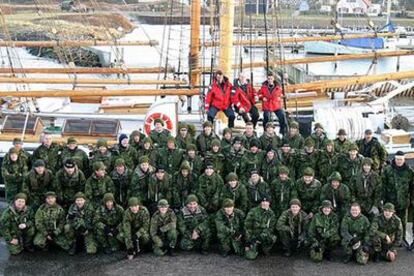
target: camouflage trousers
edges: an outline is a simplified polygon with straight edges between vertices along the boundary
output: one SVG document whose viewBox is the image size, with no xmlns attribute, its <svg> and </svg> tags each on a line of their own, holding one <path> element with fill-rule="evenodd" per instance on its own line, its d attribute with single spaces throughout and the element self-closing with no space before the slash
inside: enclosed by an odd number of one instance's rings
<svg viewBox="0 0 414 276">
<path fill-rule="evenodd" d="M 88 230 L 87 229 L 86 234 L 82 233 L 81 232 L 74 229 L 71 225 L 67 224 L 65 226 L 65 232 L 67 239 L 71 246 L 75 246 L 78 240 L 78 239 L 83 238 L 84 245 L 85 251 L 86 249 L 87 254 L 95 254 L 97 251 L 97 245 L 94 234 L 92 230 Z"/>
<path fill-rule="evenodd" d="M 34 235 L 35 237 L 35 231 L 34 227 L 30 227 L 21 233 L 20 237 L 18 237 L 19 243 L 16 245 L 14 245 L 9 242 L 7 242 L 7 246 L 9 251 L 11 255 L 16 255 L 21 253 L 24 249 L 32 246 Z"/>
<path fill-rule="evenodd" d="M 319 240 L 315 240 L 310 246 L 310 258 L 315 262 L 321 262 L 323 259 L 324 253 L 332 250 L 336 248 L 340 241 L 340 237 L 337 235 L 335 235 L 328 238 L 323 239 Z"/>
<path fill-rule="evenodd" d="M 294 251 L 298 249 L 302 246 L 303 246 L 299 240 L 297 236 L 293 237 L 292 237 L 290 232 L 288 231 L 279 231 L 279 235 L 280 241 L 282 245 L 284 250 L 289 252 Z"/>
<path fill-rule="evenodd" d="M 393 251 L 394 249 L 394 244 L 387 244 L 385 239 L 380 237 L 381 236 L 376 235 L 375 237 L 374 235 L 372 242 L 373 248 L 375 253 L 379 253 L 382 257 L 386 258 L 387 252 L 389 251 Z"/>
<path fill-rule="evenodd" d="M 97 241 L 99 246 L 103 248 L 109 248 L 113 250 L 111 251 L 115 251 L 119 249 L 119 241 L 116 235 L 106 235 L 104 231 L 104 229 L 98 228 L 95 231 L 95 237 Z"/>
<path fill-rule="evenodd" d="M 229 253 L 232 249 L 236 255 L 242 256 L 244 252 L 244 249 L 242 239 L 237 240 L 233 237 L 229 235 L 224 235 L 218 234 L 217 236 L 219 249 L 221 253 Z"/>
<path fill-rule="evenodd" d="M 175 248 L 177 241 L 177 233 L 176 229 L 172 229 L 168 231 L 152 237 L 153 245 L 153 250 L 154 254 L 160 256 L 165 255 L 166 252 L 164 251 L 167 247 L 173 249 L 171 248 Z"/>
<path fill-rule="evenodd" d="M 192 232 L 188 233 L 185 233 L 182 237 L 180 243 L 180 248 L 183 250 L 189 251 L 195 249 L 209 250 L 210 246 L 211 238 L 211 233 L 208 231 L 204 231 L 199 234 L 199 238 L 196 240 L 191 239 Z"/>
<path fill-rule="evenodd" d="M 349 244 L 349 242 L 343 240 L 342 244 L 344 251 L 346 255 L 350 256 L 354 255 L 356 259 L 357 263 L 365 265 L 366 264 L 367 264 L 369 257 L 369 253 L 363 251 L 362 249 L 362 245 L 357 249 L 355 250 L 351 247 L 353 246 Z"/>
<path fill-rule="evenodd" d="M 277 239 L 275 235 L 264 233 L 260 234 L 260 235 L 253 237 L 248 241 L 248 245 L 245 251 L 245 255 L 246 259 L 251 260 L 252 260 L 256 259 L 259 253 L 259 248 L 262 248 L 261 249 L 265 255 L 269 254 L 275 243 Z"/>
<path fill-rule="evenodd" d="M 123 231 L 121 231 L 117 237 L 120 242 L 124 244 L 125 244 L 127 250 L 131 250 L 135 249 L 135 247 L 139 245 L 140 248 L 148 246 L 150 242 L 150 236 L 148 232 L 142 233 L 138 233 L 128 234 Z M 135 236 L 137 237 L 132 237 Z"/>
<path fill-rule="evenodd" d="M 60 233 L 57 235 L 50 234 L 52 238 L 51 242 L 53 242 L 64 250 L 67 251 L 70 249 L 71 245 L 70 241 L 66 238 L 64 233 Z M 47 233 L 45 236 L 45 233 L 37 232 L 34 238 L 34 245 L 42 249 L 46 248 L 49 242 L 47 238 Z"/>
</svg>

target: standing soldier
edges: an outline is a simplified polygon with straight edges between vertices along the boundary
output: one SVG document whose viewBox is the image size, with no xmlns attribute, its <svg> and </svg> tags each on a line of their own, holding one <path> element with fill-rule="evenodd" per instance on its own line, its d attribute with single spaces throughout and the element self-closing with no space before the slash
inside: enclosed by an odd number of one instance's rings
<svg viewBox="0 0 414 276">
<path fill-rule="evenodd" d="M 263 198 L 267 198 L 270 202 L 271 198 L 271 193 L 270 188 L 268 183 L 264 181 L 257 170 L 252 170 L 250 173 L 250 177 L 245 186 L 247 189 L 248 203 L 248 209 L 254 208 L 255 207 L 261 202 Z"/>
<path fill-rule="evenodd" d="M 241 174 L 240 177 L 242 181 L 246 181 L 249 179 L 250 175 L 249 176 L 250 171 L 255 170 L 260 170 L 261 164 L 263 160 L 263 154 L 260 150 L 260 141 L 257 139 L 255 139 L 250 142 L 250 150 L 245 153 L 241 160 L 240 170 Z"/>
<path fill-rule="evenodd" d="M 260 173 L 265 181 L 269 183 L 274 180 L 277 176 L 279 167 L 280 167 L 280 162 L 277 156 L 276 150 L 270 147 L 268 147 L 266 151 L 266 156 L 265 156 L 263 161 L 262 161 L 260 169 Z"/>
<path fill-rule="evenodd" d="M 14 198 L 14 203 L 10 204 L 3 212 L 1 218 L 0 224 L 2 228 L 2 235 L 4 239 L 7 244 L 8 249 L 11 255 L 18 255 L 25 250 L 33 253 L 34 249 L 32 244 L 35 233 L 34 220 L 34 216 L 33 211 L 30 207 L 26 205 L 27 197 L 24 193 L 17 193 Z"/>
<path fill-rule="evenodd" d="M 82 244 L 87 254 L 95 254 L 97 251 L 97 247 L 94 232 L 94 209 L 92 205 L 88 202 L 84 193 L 79 192 L 74 196 L 75 201 L 70 207 L 67 215 L 67 219 L 65 227 L 65 233 L 71 246 L 68 254 L 73 255 L 76 253 L 77 245 Z"/>
<path fill-rule="evenodd" d="M 372 219 L 379 214 L 379 210 L 381 206 L 382 190 L 381 178 L 377 172 L 372 171 L 372 159 L 368 158 L 364 158 L 362 162 L 362 170 L 352 177 L 350 183 L 349 187 L 351 190 L 352 198 L 352 202 L 357 202 L 361 205 L 362 213 Z"/>
<path fill-rule="evenodd" d="M 60 161 L 59 166 L 57 170 L 62 168 L 65 163 L 66 159 L 72 159 L 75 163 L 76 165 L 84 174 L 89 175 L 89 159 L 87 154 L 82 150 L 78 148 L 77 141 L 74 137 L 69 137 L 67 140 L 67 146 L 63 148 L 63 149 L 60 155 Z"/>
<path fill-rule="evenodd" d="M 178 228 L 180 233 L 181 239 L 180 244 L 180 248 L 187 251 L 195 249 L 199 250 L 201 254 L 205 255 L 209 253 L 208 252 L 210 245 L 210 240 L 211 232 L 210 234 L 208 215 L 206 211 L 202 206 L 198 205 L 198 199 L 196 195 L 191 194 L 187 198 L 186 202 L 186 206 L 181 209 L 179 213 L 177 218 Z"/>
<path fill-rule="evenodd" d="M 22 190 L 28 196 L 30 205 L 35 212 L 39 206 L 44 202 L 44 196 L 46 192 L 51 190 L 53 186 L 54 177 L 52 171 L 47 169 L 44 161 L 39 159 L 35 161 L 33 167 L 30 171 L 25 177 Z"/>
<path fill-rule="evenodd" d="M 256 131 L 253 129 L 255 129 L 253 123 L 249 122 L 248 121 L 245 125 L 245 130 L 242 135 L 241 137 L 244 148 L 249 149 L 250 149 L 250 143 L 253 139 L 254 140 L 258 139 Z"/>
<path fill-rule="evenodd" d="M 334 142 L 331 140 L 327 140 L 324 147 L 324 150 L 320 151 L 319 158 L 318 167 L 317 171 L 319 172 L 319 179 L 324 182 L 328 180 L 329 176 L 336 170 L 337 166 L 338 158 L 338 154 L 335 152 L 334 147 Z"/>
<path fill-rule="evenodd" d="M 102 199 L 105 193 L 114 193 L 115 189 L 114 184 L 111 178 L 107 174 L 106 176 L 105 165 L 101 162 L 96 162 L 93 166 L 93 172 L 86 182 L 85 187 L 85 194 L 94 208 L 95 209 L 99 208 Z"/>
<path fill-rule="evenodd" d="M 289 169 L 285 166 L 281 166 L 278 171 L 278 176 L 274 178 L 270 185 L 271 194 L 271 198 L 273 199 L 272 209 L 274 212 L 276 217 L 279 218 L 283 211 L 287 210 L 290 206 L 289 205 L 291 200 L 297 197 L 295 186 L 293 180 L 289 176 Z"/>
<path fill-rule="evenodd" d="M 243 243 L 242 243 L 244 235 L 244 222 L 245 216 L 244 212 L 240 210 L 235 208 L 234 201 L 228 198 L 223 201 L 222 207 L 217 213 L 215 219 L 215 223 L 217 231 L 217 235 L 219 246 L 219 250 L 222 256 L 226 257 L 232 250 L 237 256 L 242 256 L 244 252 Z"/>
<path fill-rule="evenodd" d="M 18 152 L 16 148 L 14 147 L 9 149 L 7 156 L 4 156 L 3 161 L 1 167 L 1 172 L 5 185 L 6 195 L 6 199 L 8 202 L 12 202 L 16 194 L 20 192 L 22 188 L 24 180 L 24 176 L 27 174 L 28 168 L 24 160 L 20 157 Z"/>
<path fill-rule="evenodd" d="M 102 138 L 97 141 L 96 148 L 93 152 L 92 159 L 91 157 L 89 171 L 92 171 L 93 169 L 92 167 L 95 162 L 103 162 L 106 168 L 108 173 L 110 173 L 113 169 L 113 157 L 112 152 L 108 149 L 107 140 L 103 138 Z"/>
<path fill-rule="evenodd" d="M 302 206 L 302 209 L 312 217 L 318 210 L 319 206 L 321 190 L 322 186 L 321 182 L 314 177 L 314 170 L 308 167 L 304 171 L 303 177 L 296 182 L 296 190 L 298 198 L 301 202 Z"/>
<path fill-rule="evenodd" d="M 187 147 L 187 153 L 183 156 L 183 160 L 187 161 L 189 164 L 192 172 L 196 177 L 197 178 L 202 174 L 203 162 L 202 158 L 198 155 L 196 154 L 197 152 L 197 147 L 194 145 L 196 144 L 189 144 Z"/>
<path fill-rule="evenodd" d="M 359 173 L 361 169 L 362 161 L 364 158 L 362 155 L 358 154 L 358 148 L 356 144 L 351 144 L 348 148 L 348 154 L 343 154 L 338 157 L 338 163 L 337 170 L 341 175 L 344 183 L 348 184 L 352 177 Z"/>
<path fill-rule="evenodd" d="M 272 122 L 268 122 L 265 128 L 265 132 L 259 137 L 261 147 L 259 147 L 263 150 L 266 150 L 270 148 L 274 149 L 275 150 L 279 147 L 280 143 L 281 142 L 279 137 L 276 133 L 274 124 Z"/>
<path fill-rule="evenodd" d="M 205 156 L 205 160 L 208 160 L 212 162 L 215 171 L 218 175 L 222 175 L 224 170 L 224 164 L 225 158 L 223 153 L 222 153 L 220 140 L 216 139 L 212 142 L 210 151 L 207 152 Z"/>
<path fill-rule="evenodd" d="M 96 238 L 99 244 L 104 250 L 105 254 L 109 254 L 118 250 L 119 248 L 119 244 L 117 238 L 120 231 L 124 210 L 121 206 L 117 204 L 114 197 L 112 193 L 106 193 L 103 198 L 103 204 L 96 210 L 94 222 L 95 222 L 95 232 Z"/>
<path fill-rule="evenodd" d="M 196 190 L 196 194 L 199 200 L 199 204 L 205 208 L 209 214 L 215 213 L 218 209 L 218 207 L 214 201 L 214 197 L 219 188 L 223 186 L 224 184 L 223 180 L 220 175 L 217 174 L 214 170 L 213 164 L 207 160 L 206 165 L 205 172 L 199 177 L 197 186 Z"/>
<path fill-rule="evenodd" d="M 162 167 L 158 167 L 154 174 L 150 177 L 148 187 L 148 193 L 147 195 L 148 203 L 147 205 L 150 212 L 152 214 L 156 211 L 158 202 L 161 199 L 165 199 L 171 201 L 172 197 L 172 189 L 171 176 L 165 171 L 164 167 L 160 166 Z"/>
<path fill-rule="evenodd" d="M 46 163 L 46 168 L 53 172 L 54 173 L 58 168 L 59 155 L 61 150 L 61 146 L 57 145 L 56 143 L 52 142 L 52 135 L 50 134 L 44 133 L 41 140 L 42 144 L 37 148 L 35 150 L 33 153 L 32 163 L 38 160 L 42 160 Z"/>
<path fill-rule="evenodd" d="M 333 206 L 329 200 L 323 200 L 320 210 L 314 217 L 311 221 L 308 230 L 308 242 L 310 249 L 310 257 L 313 261 L 318 262 L 322 262 L 323 258 L 325 258 L 329 261 L 332 260 L 331 253 L 336 247 L 339 243 L 341 239 L 339 235 L 339 223 L 337 215 L 333 211 Z"/>
<path fill-rule="evenodd" d="M 319 152 L 320 151 L 315 148 L 315 143 L 313 139 L 309 137 L 308 136 L 305 140 L 305 145 L 303 150 L 299 150 L 295 155 L 295 158 L 296 178 L 299 178 L 303 176 L 304 169 L 308 167 L 312 168 L 316 172 L 318 168 L 319 158 Z"/>
<path fill-rule="evenodd" d="M 341 182 L 342 178 L 340 174 L 335 170 L 330 176 L 327 183 L 323 186 L 321 190 L 320 201 L 328 200 L 332 203 L 334 212 L 337 214 L 340 219 L 342 219 L 348 211 L 351 203 L 351 195 L 349 187 L 345 184 Z"/>
<path fill-rule="evenodd" d="M 219 139 L 219 138 L 213 131 L 213 124 L 209 121 L 207 121 L 203 123 L 203 130 L 197 137 L 196 142 L 197 148 L 201 156 L 204 156 L 211 147 L 211 144 L 214 139 Z"/>
<path fill-rule="evenodd" d="M 292 121 L 289 126 L 289 133 L 286 135 L 284 137 L 286 141 L 287 142 L 288 142 L 291 148 L 297 150 L 301 150 L 304 146 L 305 140 L 299 131 L 299 123 L 295 121 Z"/>
<path fill-rule="evenodd" d="M 178 131 L 176 138 L 176 144 L 179 149 L 186 150 L 188 145 L 193 144 L 195 144 L 195 140 L 193 136 L 189 133 L 189 128 L 187 124 L 182 122 L 179 122 L 177 127 Z"/>
<path fill-rule="evenodd" d="M 205 109 L 207 113 L 208 119 L 209 122 L 213 123 L 215 118 L 216 114 L 220 111 L 224 112 L 228 119 L 228 127 L 233 129 L 234 125 L 235 116 L 233 108 L 232 110 L 233 87 L 227 77 L 222 74 L 224 73 L 220 70 L 217 70 L 214 77 L 213 82 L 209 89 L 208 93 L 205 100 Z"/>
<path fill-rule="evenodd" d="M 242 210 L 240 211 L 246 212 L 248 207 L 248 203 L 247 192 L 246 187 L 239 182 L 237 174 L 233 173 L 229 173 L 226 178 L 226 184 L 218 188 L 218 190 L 214 198 L 215 204 L 217 206 L 222 206 L 226 199 L 231 199 L 236 208 Z"/>
<path fill-rule="evenodd" d="M 292 199 L 290 202 L 290 208 L 284 211 L 277 221 L 276 228 L 278 232 L 284 251 L 284 256 L 289 257 L 295 252 L 301 249 L 304 245 L 305 240 L 306 236 L 306 230 L 307 224 L 310 218 L 308 216 L 301 208 L 301 202 L 297 199 Z"/>
<path fill-rule="evenodd" d="M 135 130 L 133 131 L 132 131 L 129 137 L 129 143 L 137 152 L 142 148 L 143 142 L 142 140 L 146 137 L 145 134 L 141 133 L 141 131 L 139 130 Z"/>
<path fill-rule="evenodd" d="M 340 154 L 344 154 L 348 153 L 348 147 L 353 143 L 347 139 L 347 134 L 345 130 L 346 129 L 339 129 L 338 134 L 337 132 L 337 137 L 334 141 L 334 147 L 336 152 Z"/>
<path fill-rule="evenodd" d="M 151 219 L 150 226 L 150 235 L 153 242 L 153 250 L 154 254 L 158 256 L 162 256 L 168 253 L 170 255 L 174 255 L 174 251 L 177 241 L 177 219 L 175 214 L 173 210 L 169 208 L 168 200 L 162 199 L 158 203 L 158 210 L 154 214 Z"/>
<path fill-rule="evenodd" d="M 123 158 L 127 167 L 131 170 L 134 170 L 138 160 L 138 154 L 134 148 L 130 146 L 128 136 L 125 134 L 121 134 L 119 137 L 119 144 L 118 144 L 113 148 L 114 158 L 113 156 L 113 161 L 114 161 L 119 158 Z"/>
<path fill-rule="evenodd" d="M 266 128 L 267 124 L 271 119 L 272 113 L 275 113 L 278 119 L 280 128 L 280 133 L 283 137 L 287 131 L 287 122 L 285 112 L 282 105 L 283 92 L 281 87 L 276 81 L 273 73 L 268 73 L 266 82 L 265 80 L 262 85 L 258 93 L 260 98 L 263 102 L 262 108 L 263 110 L 263 127 Z"/>
<path fill-rule="evenodd" d="M 36 212 L 35 217 L 35 225 L 37 231 L 34 240 L 34 245 L 38 247 L 43 250 L 47 250 L 48 244 L 53 243 L 57 245 L 67 252 L 70 248 L 70 243 L 67 239 L 64 232 L 65 218 L 65 212 L 61 206 L 56 203 L 57 196 L 55 192 L 47 192 L 45 195 L 45 203 L 40 206 Z"/>
<path fill-rule="evenodd" d="M 25 151 L 25 150 L 23 147 L 23 141 L 19 138 L 14 138 L 13 141 L 13 146 L 17 151 L 17 153 L 19 157 L 19 159 L 21 159 L 28 168 L 30 168 L 31 162 L 31 156 L 29 152 Z M 5 157 L 4 159 L 6 159 Z"/>
<path fill-rule="evenodd" d="M 371 230 L 370 228 L 372 242 L 374 251 L 374 261 L 378 262 L 381 257 L 391 262 L 395 261 L 397 256 L 397 252 L 394 248 L 394 246 L 400 246 L 402 241 L 403 231 L 402 224 L 400 219 L 395 213 L 395 209 L 393 203 L 385 203 L 383 209 L 383 213 L 379 216 L 375 217 L 371 225 Z"/>
<path fill-rule="evenodd" d="M 114 185 L 115 191 L 115 196 L 116 200 L 120 205 L 125 206 L 127 205 L 127 195 L 128 189 L 131 185 L 132 174 L 132 170 L 131 170 L 126 166 L 125 161 L 121 158 L 117 158 L 119 159 L 116 159 L 114 164 L 115 168 L 110 174 L 110 176 Z"/>
<path fill-rule="evenodd" d="M 223 131 L 223 135 L 222 139 L 220 143 L 220 147 L 221 149 L 223 154 L 226 154 L 230 149 L 232 145 L 233 139 L 233 134 L 232 129 L 228 128 L 225 128 Z"/>
<path fill-rule="evenodd" d="M 387 165 L 384 170 L 382 177 L 382 185 L 383 189 L 382 196 L 382 201 L 394 204 L 397 216 L 401 219 L 403 228 L 403 244 L 408 247 L 408 243 L 406 239 L 406 225 L 408 218 L 408 209 L 410 205 L 410 200 L 414 193 L 413 189 L 414 173 L 412 169 L 405 163 L 405 157 L 404 152 L 398 151 L 395 156 L 390 165 Z M 413 242 L 410 247 L 411 248 L 414 246 Z"/>
<path fill-rule="evenodd" d="M 280 164 L 286 166 L 289 170 L 290 174 L 289 174 L 291 179 L 294 180 L 296 179 L 296 167 L 295 149 L 292 149 L 288 142 L 284 140 L 281 147 L 277 152 L 277 156 L 280 162 Z"/>
<path fill-rule="evenodd" d="M 233 100 L 235 107 L 236 112 L 241 115 L 245 123 L 249 122 L 253 122 L 253 126 L 255 129 L 259 118 L 259 112 L 255 104 L 259 101 L 258 95 L 253 86 L 247 78 L 245 73 L 241 72 L 238 77 L 234 82 L 233 90 L 234 90 Z"/>
<path fill-rule="evenodd" d="M 139 164 L 135 170 L 133 174 L 130 187 L 128 188 L 127 195 L 128 198 L 133 197 L 137 197 L 144 206 L 148 206 L 148 187 L 150 179 L 155 170 L 150 164 L 149 158 L 146 156 L 142 156 L 139 160 Z"/>
<path fill-rule="evenodd" d="M 342 245 L 345 252 L 344 263 L 348 263 L 354 255 L 356 257 L 356 261 L 360 264 L 365 264 L 368 262 L 370 249 L 368 245 L 369 243 L 369 233 L 370 223 L 367 217 L 366 217 L 361 213 L 361 209 L 359 203 L 353 203 L 350 209 L 350 213 L 344 217 L 342 221 L 340 231 L 342 238 Z"/>
<path fill-rule="evenodd" d="M 373 162 L 372 169 L 376 171 L 381 171 L 387 159 L 387 153 L 385 149 L 381 144 L 376 137 L 373 137 L 373 133 L 371 129 L 366 129 L 364 139 L 356 141 L 359 149 L 359 153 L 366 157 L 371 158 Z"/>
<path fill-rule="evenodd" d="M 259 253 L 260 248 L 265 256 L 269 255 L 272 248 L 276 241 L 276 225 L 277 219 L 274 213 L 270 207 L 270 201 L 267 197 L 263 197 L 261 201 L 260 205 L 254 208 L 249 211 L 245 220 L 245 232 L 246 238 L 245 255 L 246 259 L 251 260 L 256 259 Z"/>
<path fill-rule="evenodd" d="M 146 207 L 142 206 L 139 201 L 139 199 L 135 197 L 131 197 L 128 201 L 129 208 L 124 212 L 123 218 L 121 226 L 121 231 L 119 235 L 119 239 L 126 246 L 127 252 L 127 256 L 128 260 L 132 260 L 141 250 L 144 247 L 148 246 L 150 241 L 149 229 L 150 223 L 150 215 Z"/>
<path fill-rule="evenodd" d="M 85 187 L 86 179 L 82 171 L 80 171 L 73 160 L 69 158 L 70 159 L 66 159 L 62 169 L 57 172 L 55 177 L 53 186 L 55 190 L 62 207 L 67 210 L 73 201 L 75 194 L 80 191 L 84 191 Z"/>
<path fill-rule="evenodd" d="M 143 145 L 142 149 L 138 151 L 137 155 L 138 157 L 138 162 L 139 160 L 139 159 L 145 156 L 148 157 L 149 161 L 149 164 L 154 167 L 156 166 L 157 150 L 153 148 L 153 144 L 151 138 L 147 137 L 146 136 L 143 140 Z"/>
<path fill-rule="evenodd" d="M 318 123 L 317 122 L 314 126 L 314 131 L 310 136 L 310 138 L 314 141 L 316 149 L 318 149 L 319 150 L 324 148 L 325 146 L 325 144 L 328 139 L 323 127 L 322 124 Z"/>
<path fill-rule="evenodd" d="M 168 136 L 166 147 L 160 148 L 158 150 L 156 161 L 157 167 L 161 166 L 165 168 L 167 173 L 171 175 L 172 175 L 177 171 L 178 171 L 182 161 L 183 157 L 183 150 L 177 148 L 175 142 L 175 138 L 170 136 L 169 138 Z"/>
<path fill-rule="evenodd" d="M 242 157 L 243 157 L 246 152 L 245 148 L 243 147 L 241 137 L 237 136 L 233 138 L 233 144 L 229 151 L 225 153 L 225 174 L 231 173 L 232 172 L 238 174 L 236 175 L 241 175 L 241 169 L 240 171 Z"/>
<path fill-rule="evenodd" d="M 170 131 L 164 128 L 165 122 L 161 119 L 159 118 L 154 120 L 154 129 L 152 130 L 151 131 L 149 136 L 154 144 L 155 149 L 165 147 L 167 144 L 167 138 L 171 136 Z"/>
<path fill-rule="evenodd" d="M 180 170 L 174 174 L 173 181 L 172 180 L 173 186 L 172 184 L 173 195 L 172 206 L 174 210 L 179 211 L 185 204 L 186 199 L 189 194 L 195 193 L 196 187 L 196 181 L 197 177 L 192 171 L 190 165 L 188 161 L 184 161 L 181 165 Z"/>
</svg>

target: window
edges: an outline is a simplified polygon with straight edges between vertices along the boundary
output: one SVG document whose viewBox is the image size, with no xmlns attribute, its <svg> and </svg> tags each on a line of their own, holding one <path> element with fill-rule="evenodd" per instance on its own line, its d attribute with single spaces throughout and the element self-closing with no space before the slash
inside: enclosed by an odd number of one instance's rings
<svg viewBox="0 0 414 276">
<path fill-rule="evenodd" d="M 77 119 L 67 119 L 64 125 L 63 131 L 63 135 L 76 135 L 89 136 L 110 137 L 116 137 L 120 128 L 120 124 L 119 120 L 107 120 Z"/>
<path fill-rule="evenodd" d="M 25 126 L 26 120 L 26 116 L 24 115 L 7 115 L 3 124 L 3 132 L 6 133 L 22 133 Z M 27 120 L 26 128 L 25 130 L 25 134 L 35 134 L 36 128 L 39 122 L 39 120 L 37 117 L 29 116 Z"/>
</svg>

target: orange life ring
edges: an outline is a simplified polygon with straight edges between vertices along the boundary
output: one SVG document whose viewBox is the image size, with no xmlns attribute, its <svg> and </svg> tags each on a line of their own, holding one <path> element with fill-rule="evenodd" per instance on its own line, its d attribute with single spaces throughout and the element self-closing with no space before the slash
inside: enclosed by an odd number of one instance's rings
<svg viewBox="0 0 414 276">
<path fill-rule="evenodd" d="M 171 133 L 173 129 L 173 122 L 169 116 L 158 112 L 159 113 L 154 113 L 147 117 L 145 121 L 145 125 L 144 126 L 146 134 L 149 135 L 151 131 L 151 127 L 156 119 L 160 119 L 163 120 L 166 127 Z"/>
</svg>

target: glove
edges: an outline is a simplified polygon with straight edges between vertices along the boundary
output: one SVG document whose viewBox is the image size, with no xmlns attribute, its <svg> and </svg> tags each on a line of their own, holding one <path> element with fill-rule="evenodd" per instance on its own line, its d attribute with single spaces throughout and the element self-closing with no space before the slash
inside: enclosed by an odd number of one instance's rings
<svg viewBox="0 0 414 276">
<path fill-rule="evenodd" d="M 379 215 L 379 209 L 375 206 L 373 206 L 369 212 L 370 214 L 374 214 L 375 216 Z"/>
<path fill-rule="evenodd" d="M 109 226 L 104 226 L 104 233 L 107 237 L 111 232 L 111 230 Z"/>
<path fill-rule="evenodd" d="M 354 237 L 350 240 L 350 244 L 353 245 L 359 242 L 360 241 L 358 237 Z"/>
<path fill-rule="evenodd" d="M 359 249 L 361 245 L 361 243 L 359 240 L 358 242 L 352 245 L 352 249 L 355 250 Z"/>
</svg>

